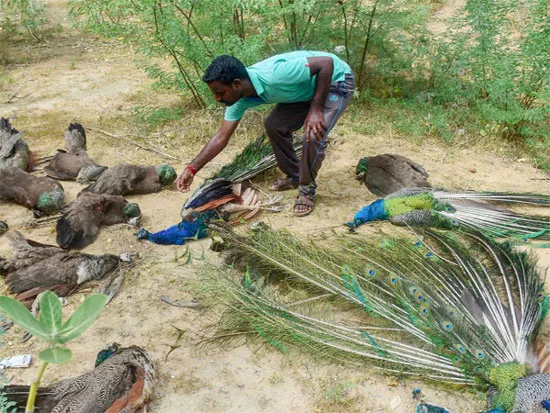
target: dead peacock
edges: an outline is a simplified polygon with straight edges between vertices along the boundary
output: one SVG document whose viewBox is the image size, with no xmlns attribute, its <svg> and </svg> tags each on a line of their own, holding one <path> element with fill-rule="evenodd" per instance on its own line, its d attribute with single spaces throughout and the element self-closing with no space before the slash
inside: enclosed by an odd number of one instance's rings
<svg viewBox="0 0 550 413">
<path fill-rule="evenodd" d="M 421 242 L 405 237 L 368 238 L 353 237 L 329 248 L 309 242 L 303 242 L 287 233 L 258 226 L 251 235 L 242 237 L 224 231 L 223 237 L 229 241 L 228 253 L 233 263 L 236 258 L 247 262 L 247 272 L 241 283 L 228 273 L 230 267 L 208 267 L 197 288 L 215 303 L 222 304 L 226 310 L 220 322 L 216 336 L 227 337 L 235 330 L 255 334 L 281 350 L 292 344 L 328 358 L 366 366 L 399 375 L 411 376 L 439 383 L 450 383 L 488 392 L 488 406 L 492 412 L 544 413 L 543 404 L 550 399 L 550 355 L 536 337 L 550 304 L 549 298 L 543 289 L 543 274 L 538 271 L 532 258 L 504 244 L 498 244 L 479 234 L 468 234 L 458 237 L 456 233 L 428 231 Z M 296 281 L 303 292 L 298 302 L 290 302 L 284 288 L 269 285 L 258 288 L 259 282 L 254 282 L 253 273 L 262 276 L 275 275 Z M 302 299 L 307 292 L 317 294 L 309 299 Z M 325 300 L 322 307 L 316 306 L 321 300 Z"/>
<path fill-rule="evenodd" d="M 123 164 L 117 164 L 104 172 L 99 176 L 95 182 L 86 187 L 83 191 L 98 194 L 120 195 L 135 194 L 148 194 L 158 192 L 164 187 L 173 183 L 177 176 L 175 169 L 169 165 L 163 164 L 155 167 L 151 166 L 147 166 Z"/>
<path fill-rule="evenodd" d="M 88 182 L 94 180 L 108 168 L 97 164 L 87 155 L 86 133 L 82 125 L 78 123 L 71 123 L 64 135 L 66 150 L 58 150 L 58 152 L 44 169 L 44 173 L 53 178 L 63 180 L 76 180 L 80 182 Z"/>
<path fill-rule="evenodd" d="M 0 260 L 0 275 L 6 275 L 5 283 L 10 293 L 15 294 L 17 299 L 30 308 L 35 300 L 42 292 L 49 290 L 54 292 L 61 297 L 65 297 L 84 288 L 91 282 L 97 282 L 118 276 L 120 269 L 131 260 L 128 254 L 115 255 L 111 254 L 94 255 L 77 252 L 68 252 L 56 246 L 40 243 L 26 239 L 19 232 L 14 231 L 10 236 L 12 255 L 6 259 Z M 117 293 L 119 285 L 114 288 L 108 287 L 104 292 L 111 298 Z"/>
<path fill-rule="evenodd" d="M 404 188 L 415 187 L 430 187 L 428 180 L 429 175 L 423 167 L 417 163 L 403 156 L 395 154 L 382 154 L 374 156 L 361 158 L 356 167 L 356 178 L 368 188 L 368 190 L 377 196 L 383 197 Z"/>
<path fill-rule="evenodd" d="M 33 155 L 28 146 L 23 139 L 23 134 L 11 126 L 9 120 L 5 118 L 0 118 L 0 168 L 7 167 L 15 167 L 25 171 L 31 170 L 33 165 Z"/>
<path fill-rule="evenodd" d="M 208 223 L 212 220 L 220 220 L 228 222 L 233 225 L 249 219 L 262 210 L 281 211 L 275 204 L 279 202 L 280 197 L 271 198 L 268 202 L 262 203 L 257 189 L 250 185 L 246 181 L 276 165 L 276 161 L 271 145 L 263 135 L 254 142 L 248 145 L 230 164 L 226 165 L 217 173 L 207 180 L 190 196 L 182 207 L 181 212 L 182 222 L 161 231 L 153 233 L 142 227 L 136 237 L 160 244 L 171 244 L 182 245 L 188 241 L 208 237 Z M 295 150 L 301 150 L 301 143 L 295 143 Z"/>
<path fill-rule="evenodd" d="M 128 223 L 134 225 L 138 223 L 141 216 L 141 212 L 139 206 L 135 203 L 131 203 L 121 196 L 109 195 L 99 195 L 85 192 L 81 192 L 75 200 L 63 208 L 61 217 L 57 221 L 56 227 L 57 235 L 57 244 L 65 249 L 82 248 L 93 242 L 98 234 L 101 226 L 113 225 L 123 223 Z"/>
<path fill-rule="evenodd" d="M 98 353 L 94 369 L 80 376 L 59 381 L 48 386 L 39 388 L 35 404 L 36 411 L 47 413 L 111 413 L 120 412 L 135 413 L 144 412 L 151 396 L 156 375 L 154 364 L 146 350 L 137 346 L 123 348 L 116 344 L 111 344 Z M 2 389 L 8 401 L 15 402 L 18 409 L 24 409 L 30 386 L 10 385 Z"/>
<path fill-rule="evenodd" d="M 0 168 L 0 200 L 16 203 L 30 209 L 36 217 L 54 214 L 60 211 L 64 198 L 64 190 L 60 183 L 48 177 L 41 177 L 32 175 L 14 166 Z"/>
<path fill-rule="evenodd" d="M 515 212 L 501 205 L 532 206 L 550 206 L 550 195 L 485 192 L 453 192 L 440 189 L 422 188 L 406 188 L 380 199 L 376 200 L 356 213 L 353 220 L 346 224 L 352 229 L 364 223 L 379 220 L 388 220 L 395 225 L 422 226 L 430 226 L 450 229 L 460 227 L 469 230 L 478 230 L 493 238 L 504 237 L 527 239 L 531 238 L 550 239 L 550 216 L 529 215 Z"/>
</svg>

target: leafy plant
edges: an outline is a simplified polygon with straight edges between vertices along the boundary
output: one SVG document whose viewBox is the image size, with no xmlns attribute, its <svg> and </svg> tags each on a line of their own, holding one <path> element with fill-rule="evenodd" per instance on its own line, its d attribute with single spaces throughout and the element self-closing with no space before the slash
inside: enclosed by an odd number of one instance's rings
<svg viewBox="0 0 550 413">
<path fill-rule="evenodd" d="M 62 307 L 56 294 L 48 290 L 42 296 L 40 302 L 40 310 L 38 318 L 34 317 L 29 310 L 18 301 L 6 296 L 0 296 L 0 310 L 8 316 L 16 324 L 24 330 L 46 342 L 48 347 L 39 353 L 40 364 L 36 378 L 31 384 L 26 408 L 26 412 L 34 412 L 34 405 L 37 392 L 40 382 L 45 370 L 49 363 L 60 364 L 68 362 L 73 357 L 70 349 L 64 347 L 65 344 L 83 334 L 98 317 L 106 302 L 106 296 L 99 294 L 93 294 L 87 297 L 84 301 L 74 312 L 64 324 L 62 320 Z"/>
<path fill-rule="evenodd" d="M 18 26 L 22 25 L 30 36 L 37 41 L 41 40 L 37 30 L 47 22 L 46 13 L 46 8 L 43 3 L 32 0 L 0 0 L 0 13 L 3 17 L 3 21 L 0 23 L 0 27 L 9 32 L 15 32 Z"/>
</svg>

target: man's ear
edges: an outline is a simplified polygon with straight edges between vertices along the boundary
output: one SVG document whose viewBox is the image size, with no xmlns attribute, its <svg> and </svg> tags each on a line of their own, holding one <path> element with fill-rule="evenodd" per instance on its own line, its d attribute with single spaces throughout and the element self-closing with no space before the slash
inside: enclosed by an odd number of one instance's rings
<svg viewBox="0 0 550 413">
<path fill-rule="evenodd" d="M 241 79 L 234 79 L 232 83 L 232 85 L 233 89 L 238 90 L 242 89 L 243 86 L 242 83 Z"/>
</svg>

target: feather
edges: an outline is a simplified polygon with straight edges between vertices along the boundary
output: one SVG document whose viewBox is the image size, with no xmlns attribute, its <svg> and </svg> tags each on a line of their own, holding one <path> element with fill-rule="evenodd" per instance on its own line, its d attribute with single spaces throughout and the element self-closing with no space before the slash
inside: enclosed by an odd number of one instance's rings
<svg viewBox="0 0 550 413">
<path fill-rule="evenodd" d="M 228 263 L 246 262 L 250 271 L 268 277 L 285 277 L 316 293 L 329 293 L 335 297 L 334 305 L 344 302 L 356 309 L 360 321 L 355 323 L 326 319 L 333 311 L 319 311 L 317 316 L 295 310 L 273 295 L 268 288 L 256 292 L 237 284 L 220 268 L 215 278 L 216 287 L 204 287 L 209 291 L 221 291 L 232 320 L 245 320 L 253 331 L 284 346 L 285 340 L 342 360 L 361 361 L 374 368 L 444 382 L 471 385 L 486 389 L 491 385 L 497 386 L 499 391 L 494 403 L 504 406 L 505 411 L 513 411 L 514 399 L 510 398 L 517 386 L 519 407 L 528 381 L 518 381 L 528 370 L 541 373 L 546 366 L 546 357 L 535 362 L 531 358 L 537 332 L 546 313 L 542 276 L 537 270 L 533 259 L 525 253 L 516 251 L 508 244 L 498 244 L 481 234 L 472 233 L 461 235 L 427 230 L 423 242 L 400 237 L 345 240 L 330 248 L 301 241 L 290 234 L 259 226 L 249 236 L 238 236 L 228 231 L 221 231 L 222 237 L 229 240 L 229 248 L 226 252 Z M 550 392 L 550 377 L 546 389 Z"/>
<path fill-rule="evenodd" d="M 533 238 L 544 240 L 550 240 L 550 216 L 524 214 L 505 208 L 499 204 L 510 205 L 546 207 L 550 205 L 550 195 L 532 194 L 499 193 L 491 192 L 482 193 L 470 192 L 452 192 L 439 189 L 419 188 L 406 188 L 376 201 L 356 213 L 353 221 L 346 224 L 352 228 L 373 220 L 389 220 L 396 225 L 421 226 L 432 226 L 446 228 L 460 228 L 471 231 L 479 231 L 492 238 L 517 238 L 525 240 Z"/>
</svg>

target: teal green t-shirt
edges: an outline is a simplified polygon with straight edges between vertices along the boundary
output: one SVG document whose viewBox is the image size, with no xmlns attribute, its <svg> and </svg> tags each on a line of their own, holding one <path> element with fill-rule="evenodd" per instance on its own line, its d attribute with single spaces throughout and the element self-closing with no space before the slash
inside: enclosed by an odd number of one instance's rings
<svg viewBox="0 0 550 413">
<path fill-rule="evenodd" d="M 305 102 L 312 99 L 315 91 L 316 83 L 316 76 L 311 76 L 307 58 L 321 56 L 332 57 L 334 64 L 332 82 L 343 81 L 346 75 L 352 72 L 348 64 L 333 54 L 324 52 L 310 51 L 297 51 L 276 55 L 250 66 L 247 70 L 258 97 L 241 98 L 232 105 L 227 107 L 225 113 L 225 121 L 239 121 L 247 109 L 261 104 Z"/>
</svg>

